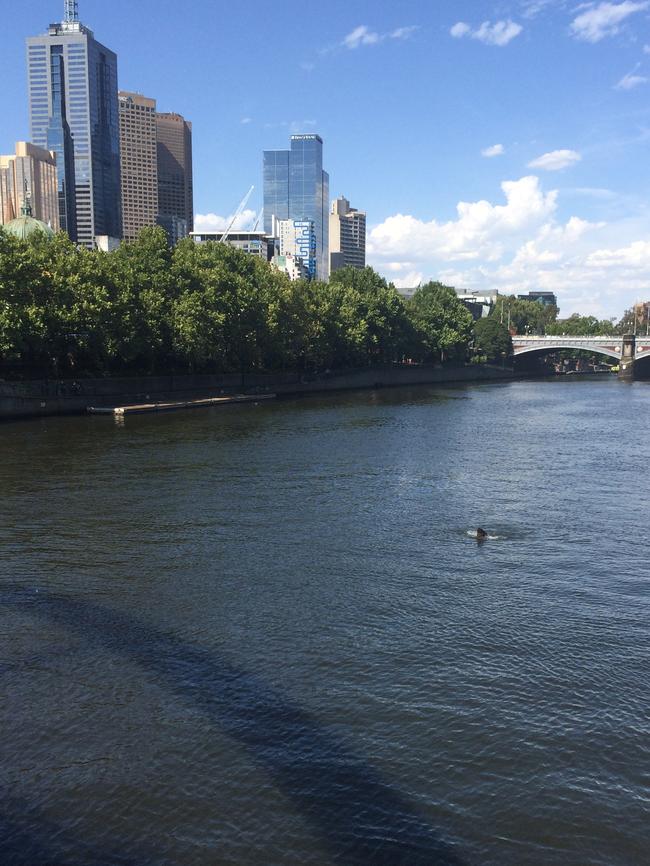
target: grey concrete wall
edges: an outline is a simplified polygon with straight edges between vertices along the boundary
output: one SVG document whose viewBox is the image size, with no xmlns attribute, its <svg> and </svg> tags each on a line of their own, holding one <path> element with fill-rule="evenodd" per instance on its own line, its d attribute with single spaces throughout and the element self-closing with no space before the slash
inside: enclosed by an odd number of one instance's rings
<svg viewBox="0 0 650 866">
<path fill-rule="evenodd" d="M 0 382 L 0 421 L 17 418 L 86 413 L 88 406 L 114 406 L 216 395 L 220 393 L 276 393 L 282 395 L 315 393 L 329 391 L 410 385 L 507 379 L 513 377 L 512 370 L 486 366 L 451 367 L 405 365 L 367 368 L 342 372 L 307 375 L 294 372 L 270 374 L 237 374 L 90 379 L 57 381 L 49 380 L 18 382 Z"/>
</svg>

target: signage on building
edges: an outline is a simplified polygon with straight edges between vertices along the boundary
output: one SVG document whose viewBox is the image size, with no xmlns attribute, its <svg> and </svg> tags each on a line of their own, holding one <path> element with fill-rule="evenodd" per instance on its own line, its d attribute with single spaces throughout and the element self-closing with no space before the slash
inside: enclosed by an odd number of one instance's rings
<svg viewBox="0 0 650 866">
<path fill-rule="evenodd" d="M 310 279 L 316 277 L 316 238 L 314 230 L 314 225 L 312 221 L 294 221 L 295 243 L 296 255 L 302 258 L 307 267 Z"/>
</svg>

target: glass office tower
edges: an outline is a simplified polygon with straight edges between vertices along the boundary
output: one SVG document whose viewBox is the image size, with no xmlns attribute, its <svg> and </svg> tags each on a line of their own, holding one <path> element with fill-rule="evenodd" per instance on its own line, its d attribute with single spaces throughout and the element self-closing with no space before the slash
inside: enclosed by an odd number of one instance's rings
<svg viewBox="0 0 650 866">
<path fill-rule="evenodd" d="M 289 151 L 265 151 L 263 167 L 264 181 L 264 230 L 267 235 L 271 235 L 273 231 L 273 216 L 278 220 L 287 220 L 289 216 Z"/>
<path fill-rule="evenodd" d="M 72 137 L 67 118 L 63 50 L 62 46 L 53 46 L 50 53 L 48 73 L 51 98 L 51 112 L 47 129 L 46 148 L 56 153 L 59 214 L 59 223 L 62 230 L 67 232 L 74 241 L 77 236 L 74 167 L 74 150 Z M 42 52 L 37 58 L 41 61 L 47 58 Z M 36 85 L 37 81 L 30 75 L 30 80 Z M 35 60 L 38 54 L 34 52 Z"/>
<path fill-rule="evenodd" d="M 319 135 L 291 135 L 291 149 L 287 151 L 264 151 L 264 228 L 268 235 L 273 231 L 273 218 L 313 223 L 316 240 L 316 278 L 327 281 L 329 274 L 329 176 L 323 169 L 323 142 Z"/>
<path fill-rule="evenodd" d="M 78 243 L 92 247 L 98 234 L 121 238 L 121 220 L 117 59 L 115 54 L 95 40 L 92 32 L 78 21 L 77 2 L 66 2 L 66 16 L 63 22 L 50 25 L 47 34 L 27 39 L 31 141 L 38 146 L 56 151 L 61 224 Z"/>
</svg>

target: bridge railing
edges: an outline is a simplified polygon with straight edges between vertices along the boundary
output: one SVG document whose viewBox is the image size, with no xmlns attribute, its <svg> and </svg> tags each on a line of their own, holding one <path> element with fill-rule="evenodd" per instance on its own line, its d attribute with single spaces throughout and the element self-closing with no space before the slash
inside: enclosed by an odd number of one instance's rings
<svg viewBox="0 0 650 866">
<path fill-rule="evenodd" d="M 516 335 L 512 337 L 513 343 L 547 343 L 551 344 L 570 343 L 600 344 L 613 345 L 617 345 L 621 343 L 621 336 L 581 336 L 559 335 Z"/>
</svg>

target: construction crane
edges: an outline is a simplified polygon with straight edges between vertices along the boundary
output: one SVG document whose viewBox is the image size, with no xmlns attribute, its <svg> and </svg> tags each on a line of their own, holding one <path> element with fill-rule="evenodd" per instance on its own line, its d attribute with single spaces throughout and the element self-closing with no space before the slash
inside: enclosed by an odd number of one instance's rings
<svg viewBox="0 0 650 866">
<path fill-rule="evenodd" d="M 253 232 L 257 231 L 259 225 L 262 219 L 264 211 L 263 207 L 259 212 L 253 227 Z"/>
<path fill-rule="evenodd" d="M 220 243 L 225 243 L 237 219 L 243 212 L 254 189 L 252 185 L 240 203 L 227 228 L 220 239 Z"/>
</svg>

